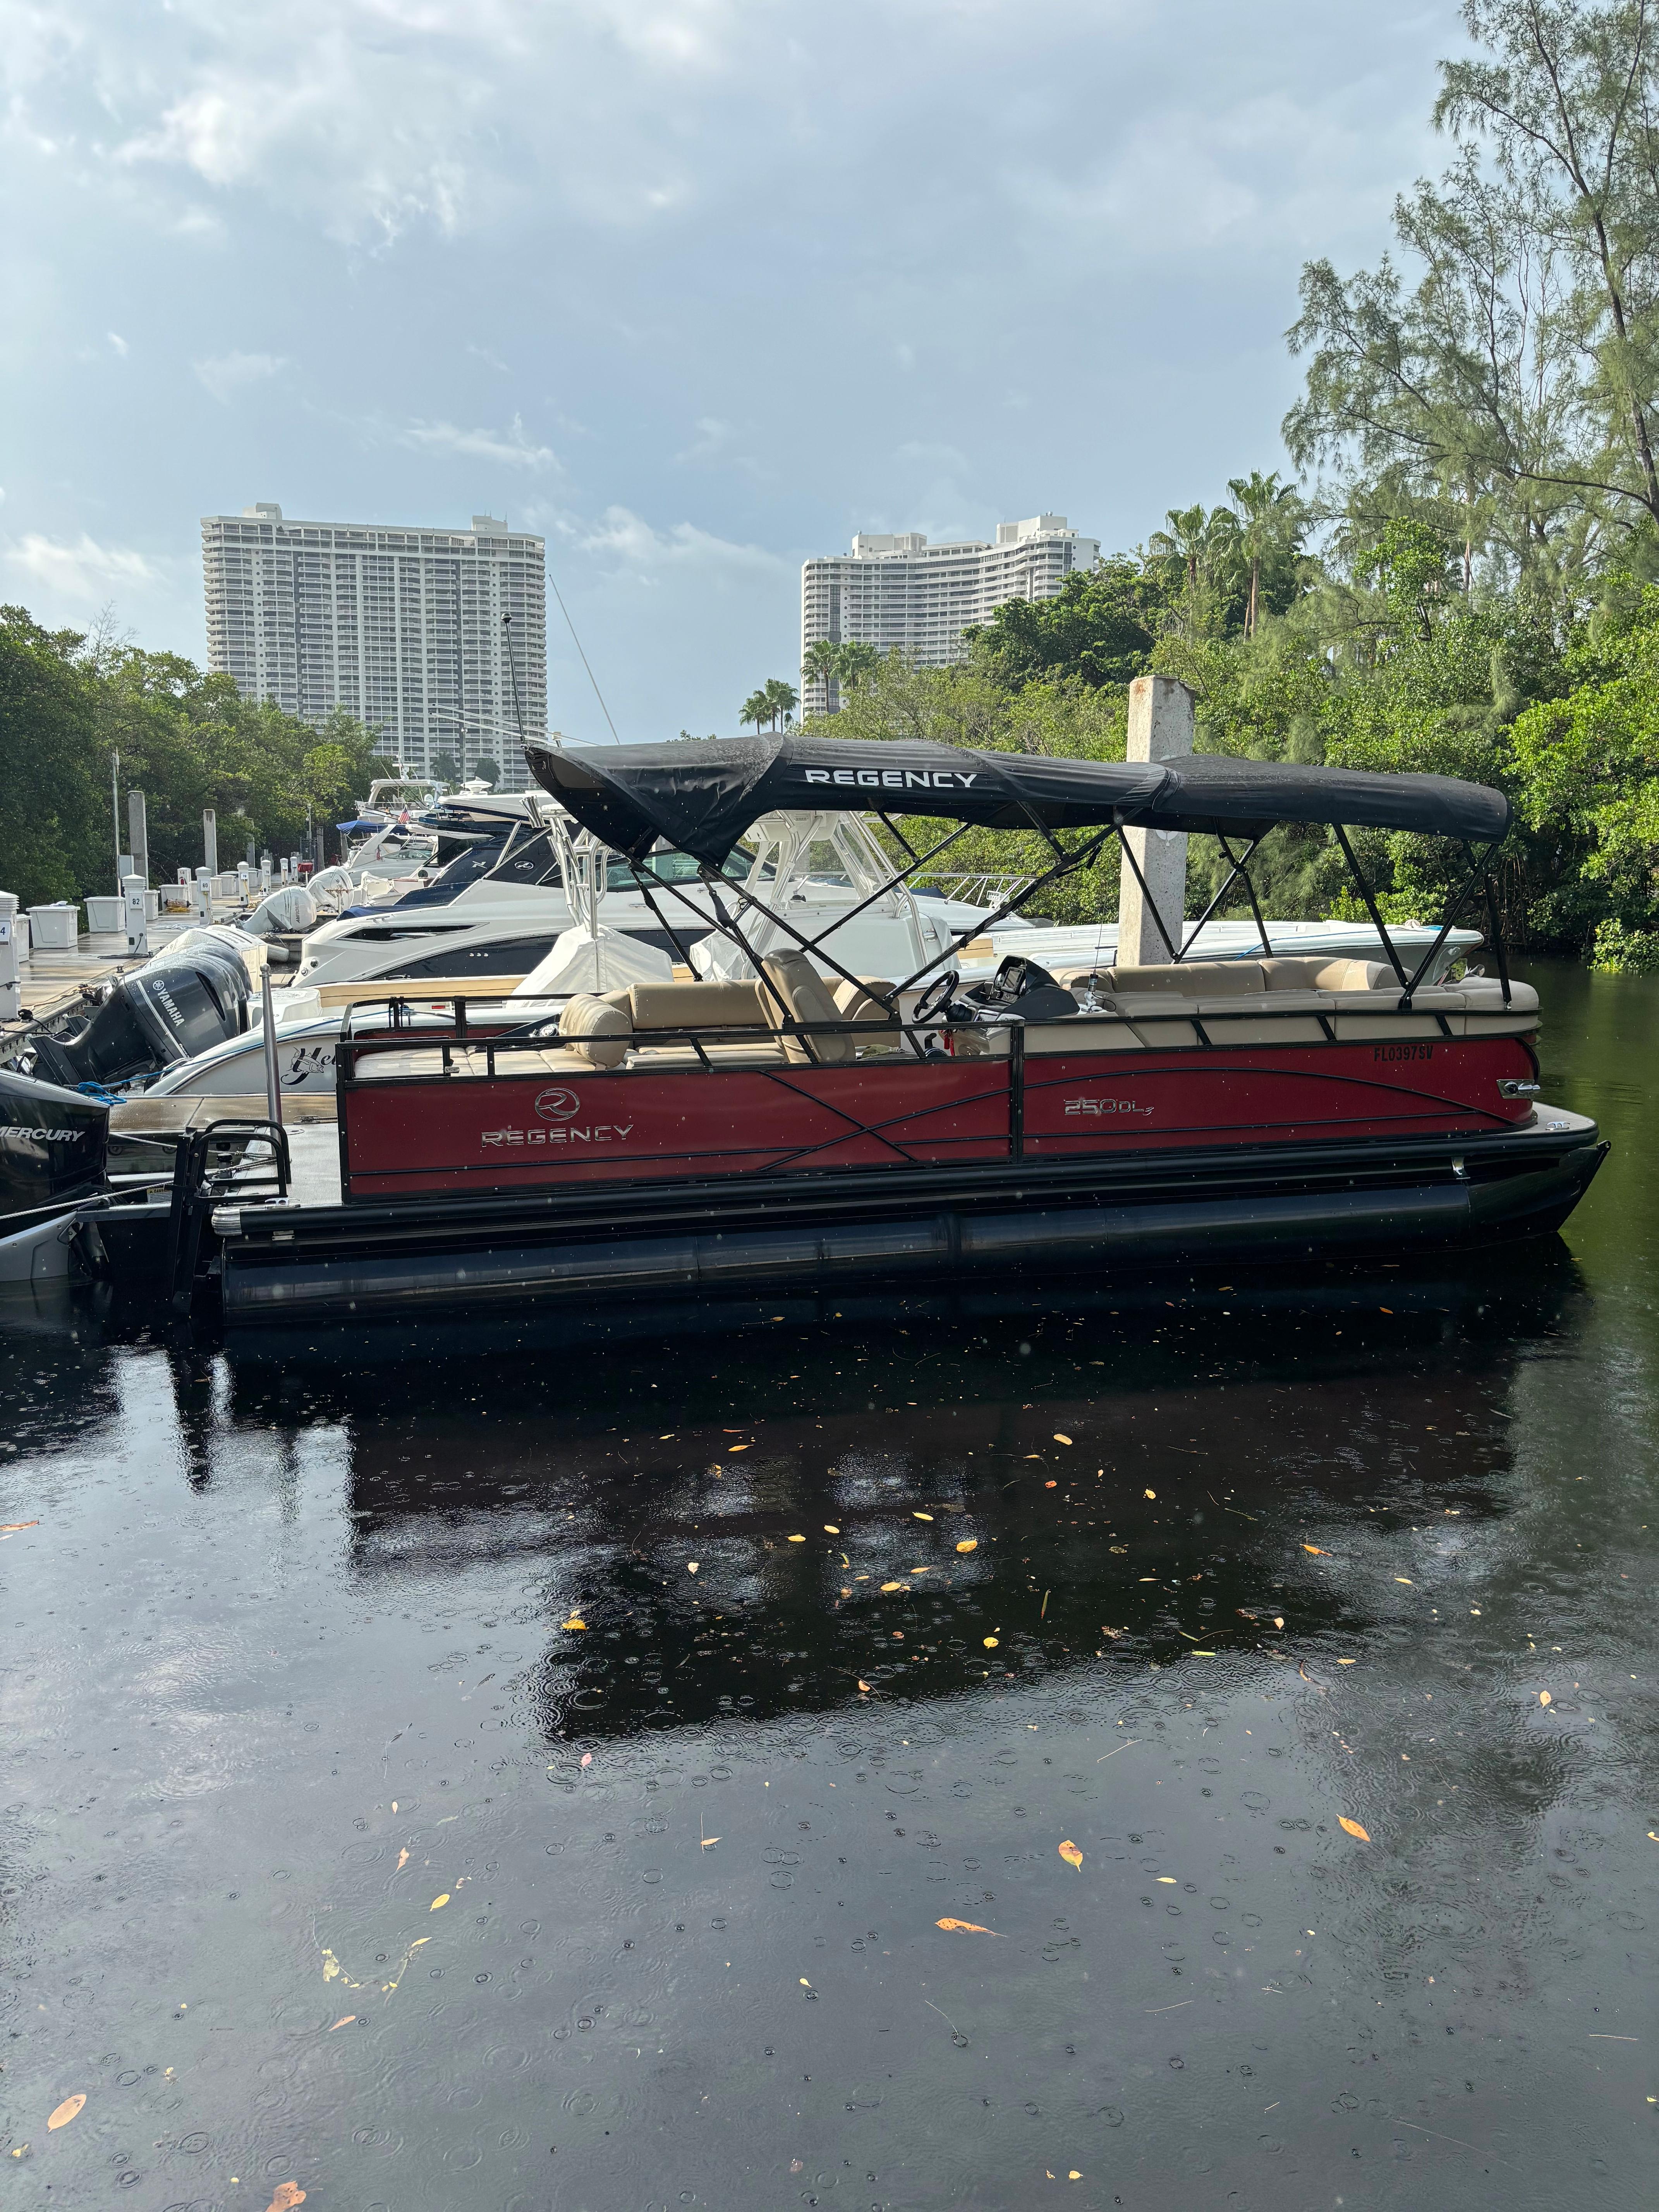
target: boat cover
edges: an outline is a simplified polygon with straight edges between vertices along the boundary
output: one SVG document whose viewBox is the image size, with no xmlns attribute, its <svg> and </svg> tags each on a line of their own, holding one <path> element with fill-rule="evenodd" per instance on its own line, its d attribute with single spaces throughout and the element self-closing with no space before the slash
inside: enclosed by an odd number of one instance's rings
<svg viewBox="0 0 1659 2212">
<path fill-rule="evenodd" d="M 624 855 L 643 860 L 657 839 L 718 867 L 758 817 L 772 810 L 836 809 L 939 817 L 992 828 L 1086 828 L 1114 824 L 1255 835 L 1283 820 L 1420 831 L 1477 842 L 1501 838 L 1510 823 L 1509 802 L 1496 790 L 1435 775 L 1400 775 L 1199 754 L 1165 763 L 1093 761 L 977 750 L 927 742 L 848 740 L 793 732 L 735 739 L 700 739 L 582 750 L 527 744 L 531 770 L 581 824 Z"/>
</svg>

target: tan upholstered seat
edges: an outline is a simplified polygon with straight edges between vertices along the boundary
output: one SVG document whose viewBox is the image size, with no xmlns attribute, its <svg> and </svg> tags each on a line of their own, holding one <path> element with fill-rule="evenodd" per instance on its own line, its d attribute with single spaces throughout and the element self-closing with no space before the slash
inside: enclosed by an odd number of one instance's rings
<svg viewBox="0 0 1659 2212">
<path fill-rule="evenodd" d="M 771 1025 L 760 988 L 755 981 L 711 980 L 700 981 L 635 984 L 628 993 L 635 1032 L 641 1036 L 653 1030 L 702 1031 Z"/>
<path fill-rule="evenodd" d="M 786 1057 L 793 1065 L 845 1063 L 854 1057 L 852 1036 L 828 1029 L 846 1020 L 824 982 L 803 953 L 791 952 L 770 956 L 762 963 L 764 984 L 779 1004 L 781 1013 L 808 1030 L 806 1034 L 786 1035 L 783 1042 Z M 811 1033 L 821 1024 L 827 1028 Z"/>
<path fill-rule="evenodd" d="M 1168 963 L 1067 971 L 1060 980 L 1078 992 L 1091 989 L 1097 998 L 1164 996 L 1171 994 L 1206 1000 L 1283 992 L 1398 990 L 1398 978 L 1389 963 L 1321 955 L 1258 960 Z"/>
<path fill-rule="evenodd" d="M 1209 998 L 1261 994 L 1266 987 L 1260 963 L 1253 961 L 1218 962 L 1152 963 L 1146 966 L 1115 966 L 1106 972 L 1107 989 L 1115 994 L 1172 991 L 1191 998 Z"/>
<path fill-rule="evenodd" d="M 852 1041 L 860 1057 L 888 1056 L 903 1050 L 903 1033 L 894 1025 L 896 1012 L 891 1003 L 895 986 L 887 979 L 862 977 L 854 981 L 842 978 L 829 988 L 840 1019 L 872 1028 L 869 1036 L 855 1036 Z"/>
<path fill-rule="evenodd" d="M 633 1024 L 628 1012 L 594 995 L 578 994 L 566 1002 L 559 1018 L 559 1040 L 561 1047 L 593 1067 L 617 1067 L 627 1056 L 633 1039 Z"/>
</svg>

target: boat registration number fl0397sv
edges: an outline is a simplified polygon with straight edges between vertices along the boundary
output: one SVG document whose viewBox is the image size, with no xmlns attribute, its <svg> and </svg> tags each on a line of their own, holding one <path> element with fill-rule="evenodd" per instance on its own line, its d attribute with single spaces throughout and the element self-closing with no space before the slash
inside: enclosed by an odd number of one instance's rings
<svg viewBox="0 0 1659 2212">
<path fill-rule="evenodd" d="M 1150 1105 L 1144 1105 L 1133 1100 L 1110 1097 L 1092 1097 L 1085 1096 L 1064 1101 L 1063 1111 L 1066 1116 L 1139 1115 L 1150 1117 L 1155 1109 Z"/>
<path fill-rule="evenodd" d="M 1426 1042 L 1398 1042 L 1375 1045 L 1372 1049 L 1373 1061 L 1397 1061 L 1431 1060 L 1434 1054 L 1434 1043 Z"/>
</svg>

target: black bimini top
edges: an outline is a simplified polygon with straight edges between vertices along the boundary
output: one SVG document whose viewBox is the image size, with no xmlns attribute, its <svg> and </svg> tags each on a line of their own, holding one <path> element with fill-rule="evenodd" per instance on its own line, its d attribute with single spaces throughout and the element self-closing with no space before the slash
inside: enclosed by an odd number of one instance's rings
<svg viewBox="0 0 1659 2212">
<path fill-rule="evenodd" d="M 572 751 L 531 743 L 525 750 L 533 775 L 586 828 L 623 854 L 642 860 L 659 840 L 718 867 L 756 820 L 772 811 L 836 810 L 933 816 L 998 829 L 1059 829 L 1120 825 L 1255 835 L 1284 820 L 1423 831 L 1468 841 L 1498 840 L 1510 826 L 1510 804 L 1498 791 L 1436 775 L 1394 775 L 1199 754 L 1164 763 L 1092 761 L 976 750 L 926 742 L 848 740 L 793 732 L 736 739 L 702 739 Z"/>
</svg>

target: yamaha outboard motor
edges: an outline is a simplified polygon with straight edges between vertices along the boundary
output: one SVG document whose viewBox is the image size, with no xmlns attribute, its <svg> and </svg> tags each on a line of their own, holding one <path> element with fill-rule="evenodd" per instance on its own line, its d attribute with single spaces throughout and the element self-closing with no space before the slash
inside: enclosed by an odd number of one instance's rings
<svg viewBox="0 0 1659 2212">
<path fill-rule="evenodd" d="M 6 1070 L 0 1070 L 0 1237 L 23 1230 L 105 1188 L 108 1108 L 82 1094 Z"/>
<path fill-rule="evenodd" d="M 239 964 L 205 950 L 190 957 L 151 962 L 125 975 L 79 1029 L 65 1036 L 40 1036 L 33 1042 L 33 1073 L 48 1082 L 71 1087 L 89 1082 L 108 1086 L 154 1073 L 200 1053 L 246 1030 L 247 975 Z"/>
</svg>

